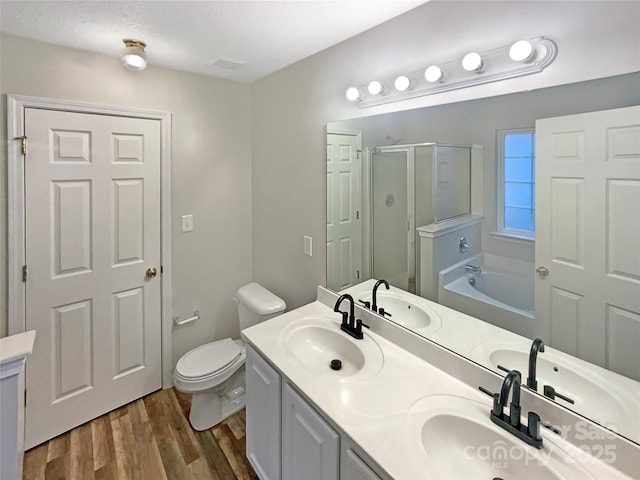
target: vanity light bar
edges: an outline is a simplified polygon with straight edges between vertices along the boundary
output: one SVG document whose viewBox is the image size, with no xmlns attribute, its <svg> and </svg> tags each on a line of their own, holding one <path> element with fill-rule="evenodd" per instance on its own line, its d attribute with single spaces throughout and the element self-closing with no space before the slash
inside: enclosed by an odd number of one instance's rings
<svg viewBox="0 0 640 480">
<path fill-rule="evenodd" d="M 347 99 L 362 108 L 459 89 L 540 73 L 556 59 L 558 47 L 554 41 L 545 37 L 522 40 L 486 52 L 469 52 L 464 57 L 445 62 L 431 64 L 425 69 L 384 79 L 371 81 L 367 86 L 351 87 L 347 92 Z"/>
</svg>

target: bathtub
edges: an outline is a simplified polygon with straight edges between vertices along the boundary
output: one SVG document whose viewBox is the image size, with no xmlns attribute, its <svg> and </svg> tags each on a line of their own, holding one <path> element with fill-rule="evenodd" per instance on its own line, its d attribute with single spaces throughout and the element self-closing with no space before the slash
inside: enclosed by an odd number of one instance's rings
<svg viewBox="0 0 640 480">
<path fill-rule="evenodd" d="M 531 339 L 534 335 L 534 264 L 489 254 L 481 253 L 439 272 L 438 302 L 444 305 Z M 480 267 L 482 274 L 467 272 L 464 266 L 468 264 Z"/>
</svg>

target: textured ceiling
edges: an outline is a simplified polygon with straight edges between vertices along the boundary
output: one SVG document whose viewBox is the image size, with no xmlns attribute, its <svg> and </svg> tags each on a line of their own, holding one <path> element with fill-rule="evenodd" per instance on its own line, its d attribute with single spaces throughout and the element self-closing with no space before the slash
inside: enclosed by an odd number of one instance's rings
<svg viewBox="0 0 640 480">
<path fill-rule="evenodd" d="M 149 64 L 245 82 L 254 81 L 388 20 L 426 2 L 426 0 L 312 0 L 248 1 L 244 0 L 172 1 L 28 1 L 0 0 L 0 29 L 4 32 L 40 41 L 118 56 L 123 47 L 122 38 L 136 38 L 146 42 Z"/>
</svg>

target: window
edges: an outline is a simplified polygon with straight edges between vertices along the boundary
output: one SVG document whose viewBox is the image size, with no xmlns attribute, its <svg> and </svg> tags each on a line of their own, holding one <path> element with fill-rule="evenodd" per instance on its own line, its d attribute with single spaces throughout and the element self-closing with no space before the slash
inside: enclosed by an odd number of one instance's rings
<svg viewBox="0 0 640 480">
<path fill-rule="evenodd" d="M 533 129 L 524 129 L 522 130 L 506 130 L 498 132 L 500 156 L 500 180 L 498 184 L 498 229 L 500 234 L 517 237 L 533 239 L 535 231 L 535 134 Z"/>
</svg>

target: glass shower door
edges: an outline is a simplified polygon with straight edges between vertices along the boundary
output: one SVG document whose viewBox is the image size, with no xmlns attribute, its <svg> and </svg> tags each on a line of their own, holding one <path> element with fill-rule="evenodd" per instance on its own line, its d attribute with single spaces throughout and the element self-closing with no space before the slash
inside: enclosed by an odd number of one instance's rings
<svg viewBox="0 0 640 480">
<path fill-rule="evenodd" d="M 385 150 L 377 149 L 372 156 L 371 174 L 372 178 L 371 192 L 372 226 L 372 277 L 379 279 L 383 278 L 396 287 L 409 291 L 411 273 L 409 253 L 408 216 L 408 187 L 409 149 L 397 150 Z"/>
</svg>

